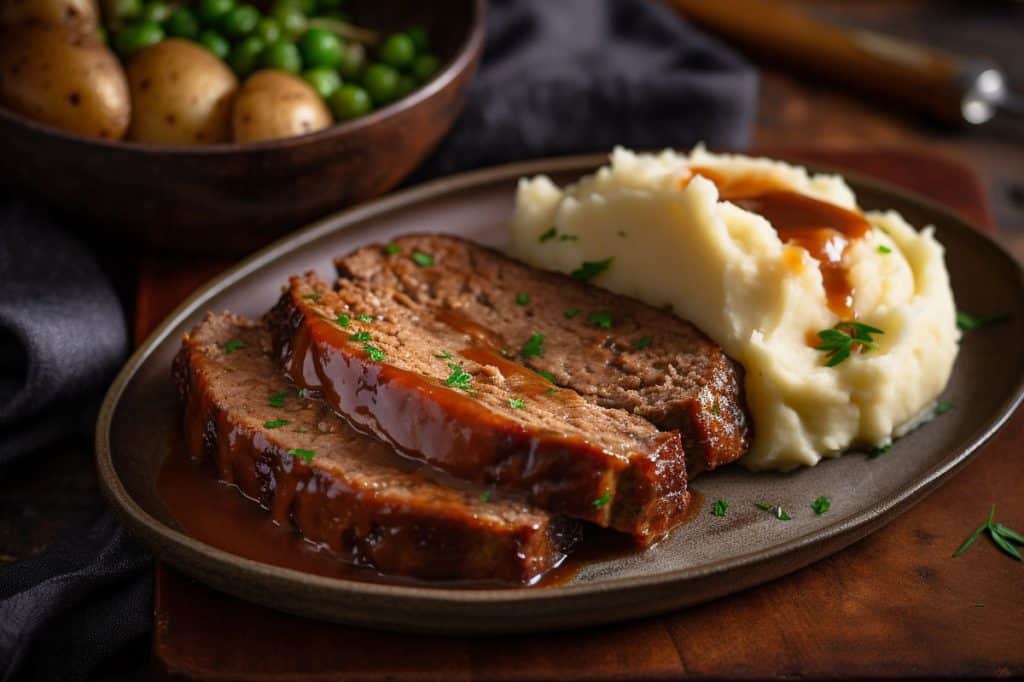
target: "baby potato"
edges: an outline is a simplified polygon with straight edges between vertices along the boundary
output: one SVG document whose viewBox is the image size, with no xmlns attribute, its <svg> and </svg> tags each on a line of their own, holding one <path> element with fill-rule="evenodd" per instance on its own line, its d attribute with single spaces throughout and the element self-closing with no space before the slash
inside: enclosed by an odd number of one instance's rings
<svg viewBox="0 0 1024 682">
<path fill-rule="evenodd" d="M 60 27 L 30 25 L 7 30 L 0 38 L 0 103 L 32 119 L 87 136 L 113 140 L 122 139 L 129 124 L 131 108 L 124 71 L 114 54 L 94 38 Z"/>
<path fill-rule="evenodd" d="M 301 135 L 328 127 L 332 122 L 331 114 L 321 98 L 311 86 L 300 78 L 280 70 L 263 70 L 252 75 L 244 83 L 235 102 L 232 120 L 233 140 L 240 143 L 262 141 Z"/>
<path fill-rule="evenodd" d="M 238 89 L 238 81 L 229 68 L 206 49 L 192 42 L 173 37 L 139 51 L 132 59 L 127 69 L 133 112 L 128 138 L 138 142 L 172 145 L 201 145 L 227 141 L 229 136 L 231 106 Z"/>
<path fill-rule="evenodd" d="M 19 26 L 31 24 L 50 26 L 61 26 L 92 35 L 96 33 L 99 23 L 99 11 L 95 0 L 1 0 L 0 5 L 0 23 L 6 27 Z"/>
</svg>

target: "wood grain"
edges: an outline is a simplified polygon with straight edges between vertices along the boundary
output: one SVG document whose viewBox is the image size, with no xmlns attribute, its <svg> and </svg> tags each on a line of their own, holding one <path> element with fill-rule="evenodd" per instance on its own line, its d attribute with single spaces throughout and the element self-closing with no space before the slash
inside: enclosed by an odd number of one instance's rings
<svg viewBox="0 0 1024 682">
<path fill-rule="evenodd" d="M 1001 504 L 997 517 L 1017 528 L 1024 527 L 1024 509 L 1019 492 L 1024 485 L 1018 454 L 1024 439 L 1024 414 L 1019 412 L 975 460 L 946 485 L 879 532 L 825 560 L 769 584 L 695 608 L 665 616 L 605 628 L 535 636 L 469 639 L 396 635 L 320 623 L 281 614 L 217 593 L 162 565 L 157 569 L 154 642 L 155 664 L 164 674 L 180 679 L 540 680 L 810 677 L 995 676 L 1024 675 L 1024 566 L 1002 555 L 983 539 L 957 560 L 949 556 L 995 501 Z M 767 153 L 848 168 L 887 179 L 938 199 L 985 226 L 989 219 L 982 188 L 971 171 L 949 159 L 896 150 L 846 152 L 764 149 Z M 138 290 L 137 341 L 176 304 L 191 284 L 198 285 L 226 263 L 149 260 L 143 262 Z"/>
</svg>

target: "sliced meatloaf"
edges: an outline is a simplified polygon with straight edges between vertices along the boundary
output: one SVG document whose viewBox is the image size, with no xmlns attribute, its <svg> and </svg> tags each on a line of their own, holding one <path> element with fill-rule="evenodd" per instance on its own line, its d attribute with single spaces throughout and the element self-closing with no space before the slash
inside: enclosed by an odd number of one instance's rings
<svg viewBox="0 0 1024 682">
<path fill-rule="evenodd" d="M 553 383 L 539 373 L 502 355 L 502 345 L 489 341 L 488 330 L 458 316 L 459 310 L 422 304 L 398 290 L 355 280 L 343 280 L 336 291 L 313 274 L 293 278 L 269 318 L 285 371 L 298 386 L 320 392 L 326 402 L 358 426 L 369 430 L 407 454 L 431 463 L 460 478 L 525 493 L 530 501 L 545 509 L 630 533 L 644 544 L 656 538 L 682 518 L 688 502 L 684 457 L 678 432 L 661 432 L 651 423 L 627 411 L 603 407 Z M 543 355 L 544 339 L 527 340 L 529 330 L 522 341 Z"/>
<path fill-rule="evenodd" d="M 515 500 L 491 496 L 486 489 L 453 480 L 420 463 L 404 458 L 373 438 L 358 433 L 318 401 L 300 396 L 284 377 L 271 354 L 270 335 L 264 327 L 231 315 L 209 316 L 186 337 L 174 365 L 174 375 L 185 404 L 185 440 L 190 457 L 213 459 L 220 477 L 263 505 L 279 521 L 290 520 L 308 539 L 325 544 L 346 561 L 394 574 L 434 579 L 496 580 L 529 583 L 560 562 L 578 535 L 578 525 Z"/>
<path fill-rule="evenodd" d="M 681 431 L 690 475 L 737 460 L 749 445 L 749 423 L 743 399 L 741 370 L 722 350 L 694 326 L 669 313 L 561 274 L 539 271 L 490 249 L 442 234 L 402 237 L 386 247 L 370 245 L 336 261 L 343 285 L 357 284 L 382 296 L 403 299 L 407 307 L 423 317 L 445 317 L 460 331 L 515 354 L 516 360 L 536 370 L 549 372 L 557 385 L 569 388 L 601 406 L 622 409 L 651 421 L 661 429 Z M 522 353 L 534 332 L 544 335 L 542 354 Z"/>
</svg>

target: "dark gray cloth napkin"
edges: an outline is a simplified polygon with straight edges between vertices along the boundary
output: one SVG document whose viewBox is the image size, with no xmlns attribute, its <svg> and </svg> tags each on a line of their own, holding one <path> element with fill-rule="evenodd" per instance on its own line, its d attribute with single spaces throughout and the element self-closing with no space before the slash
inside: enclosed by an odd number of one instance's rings
<svg viewBox="0 0 1024 682">
<path fill-rule="evenodd" d="M 413 180 L 496 163 L 575 152 L 607 151 L 617 143 L 638 148 L 687 147 L 701 140 L 715 146 L 742 147 L 747 141 L 754 112 L 757 82 L 754 70 L 729 49 L 691 28 L 661 4 L 647 0 L 494 0 L 490 7 L 486 52 L 465 111 L 450 134 Z M 33 211 L 12 199 L 0 197 L 0 476 L 7 476 L 11 461 L 66 442 L 91 458 L 91 426 L 98 400 L 128 348 L 124 317 L 111 285 L 88 250 Z M 151 613 L 150 559 L 106 513 L 41 555 L 0 568 L 0 679 L 82 679 L 101 660 L 148 629 Z"/>
</svg>

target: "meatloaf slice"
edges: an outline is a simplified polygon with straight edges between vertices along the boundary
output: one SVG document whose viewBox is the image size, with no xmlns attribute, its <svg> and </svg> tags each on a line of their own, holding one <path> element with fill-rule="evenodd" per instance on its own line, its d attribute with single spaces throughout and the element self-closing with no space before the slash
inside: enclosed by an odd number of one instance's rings
<svg viewBox="0 0 1024 682">
<path fill-rule="evenodd" d="M 502 356 L 499 348 L 464 331 L 465 322 L 447 317 L 445 310 L 419 304 L 399 291 L 368 286 L 357 281 L 342 281 L 337 292 L 313 274 L 293 278 L 269 318 L 286 372 L 298 386 L 320 392 L 327 403 L 361 428 L 366 428 L 408 455 L 427 461 L 465 480 L 488 483 L 527 494 L 529 500 L 542 508 L 633 534 L 642 544 L 652 541 L 681 518 L 688 502 L 684 457 L 678 432 L 659 432 L 650 422 L 622 410 L 605 408 L 554 385 L 539 374 Z M 542 340 L 532 342 L 542 350 Z"/>
<path fill-rule="evenodd" d="M 174 365 L 175 379 L 186 404 L 184 420 L 187 452 L 194 459 L 212 458 L 221 479 L 233 483 L 271 512 L 277 521 L 291 520 L 307 539 L 326 544 L 346 561 L 394 574 L 433 579 L 496 580 L 529 583 L 559 563 L 576 539 L 579 525 L 517 501 L 490 496 L 484 488 L 467 485 L 401 456 L 383 444 L 357 432 L 318 401 L 298 396 L 294 386 L 284 380 L 270 350 L 270 335 L 263 326 L 229 315 L 210 315 L 185 338 Z"/>
<path fill-rule="evenodd" d="M 693 325 L 667 312 L 558 273 L 542 272 L 497 252 L 451 236 L 421 235 L 400 238 L 386 248 L 370 245 L 336 261 L 342 280 L 408 299 L 408 306 L 424 315 L 446 314 L 453 319 L 472 321 L 462 327 L 469 335 L 483 329 L 494 344 L 511 350 L 529 367 L 552 374 L 554 381 L 605 407 L 619 408 L 649 420 L 662 429 L 681 431 L 689 475 L 737 460 L 749 447 L 749 423 L 743 399 L 741 370 L 724 352 Z M 542 355 L 523 355 L 522 350 L 535 331 L 544 335 Z"/>
</svg>

